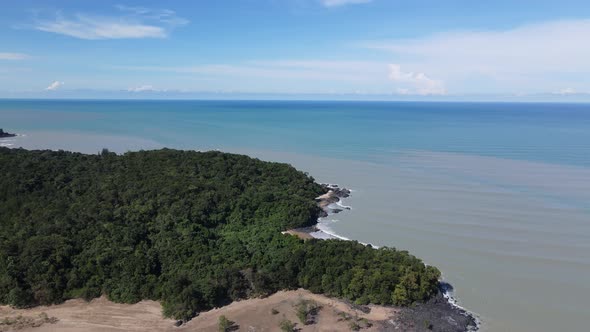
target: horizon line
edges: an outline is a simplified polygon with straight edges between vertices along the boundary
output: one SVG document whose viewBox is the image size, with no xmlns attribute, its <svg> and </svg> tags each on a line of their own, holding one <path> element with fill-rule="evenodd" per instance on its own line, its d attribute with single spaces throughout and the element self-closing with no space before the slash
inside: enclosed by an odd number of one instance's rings
<svg viewBox="0 0 590 332">
<path fill-rule="evenodd" d="M 157 101 L 201 101 L 224 102 L 279 102 L 283 101 L 296 102 L 362 102 L 389 103 L 482 103 L 511 103 L 534 104 L 590 104 L 590 100 L 581 101 L 577 100 L 568 101 L 564 100 L 553 101 L 547 100 L 473 100 L 420 100 L 410 99 L 406 100 L 402 99 L 393 100 L 379 99 L 290 99 L 286 98 L 280 99 L 251 99 L 229 98 L 225 99 L 203 98 L 137 98 L 119 97 L 99 98 L 77 97 L 58 97 L 54 98 L 38 97 L 0 97 L 0 101 Z"/>
</svg>

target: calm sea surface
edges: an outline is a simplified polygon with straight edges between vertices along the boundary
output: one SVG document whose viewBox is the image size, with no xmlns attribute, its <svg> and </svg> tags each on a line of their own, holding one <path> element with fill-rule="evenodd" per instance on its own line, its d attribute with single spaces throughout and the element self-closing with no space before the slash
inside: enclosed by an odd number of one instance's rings
<svg viewBox="0 0 590 332">
<path fill-rule="evenodd" d="M 0 141 L 1 146 L 61 149 L 95 153 L 104 147 L 117 152 L 165 147 L 202 150 L 216 149 L 253 155 L 264 159 L 288 162 L 314 176 L 318 181 L 336 183 L 354 189 L 353 197 L 345 201 L 353 209 L 323 222 L 322 226 L 326 231 L 363 242 L 406 249 L 442 270 L 445 279 L 454 285 L 460 304 L 479 315 L 486 331 L 588 331 L 590 286 L 590 104 L 436 103 L 378 102 L 202 101 L 30 101 L 0 100 L 0 128 L 25 135 Z"/>
</svg>

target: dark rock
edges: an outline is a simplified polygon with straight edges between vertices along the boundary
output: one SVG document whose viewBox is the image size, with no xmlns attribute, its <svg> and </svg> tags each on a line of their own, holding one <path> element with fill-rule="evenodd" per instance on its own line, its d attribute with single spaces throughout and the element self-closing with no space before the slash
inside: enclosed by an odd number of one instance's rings
<svg viewBox="0 0 590 332">
<path fill-rule="evenodd" d="M 333 188 L 332 191 L 333 191 L 333 195 L 340 198 L 345 198 L 349 197 L 351 192 L 348 189 L 344 188 Z"/>
<path fill-rule="evenodd" d="M 351 191 L 345 188 L 341 188 L 337 185 L 329 184 L 320 184 L 326 193 L 324 194 L 322 198 L 315 198 L 318 205 L 322 210 L 319 215 L 320 218 L 324 218 L 331 214 L 336 214 L 341 212 L 345 210 L 350 210 L 350 207 L 346 207 L 340 206 L 337 208 L 330 205 L 340 202 L 341 198 L 349 197 L 351 192 Z"/>
<path fill-rule="evenodd" d="M 15 137 L 16 135 L 17 134 L 13 134 L 6 132 L 4 132 L 3 129 L 0 128 L 0 138 Z"/>
<path fill-rule="evenodd" d="M 391 328 L 396 327 L 398 331 L 405 331 L 428 332 L 432 331 L 439 332 L 456 332 L 475 331 L 477 327 L 476 319 L 469 313 L 449 303 L 440 291 L 438 294 L 427 302 L 410 307 L 401 308 L 399 315 L 391 322 Z"/>
<path fill-rule="evenodd" d="M 184 322 L 181 320 L 177 320 L 174 324 L 175 327 L 181 327 L 179 326 L 183 325 Z"/>
</svg>

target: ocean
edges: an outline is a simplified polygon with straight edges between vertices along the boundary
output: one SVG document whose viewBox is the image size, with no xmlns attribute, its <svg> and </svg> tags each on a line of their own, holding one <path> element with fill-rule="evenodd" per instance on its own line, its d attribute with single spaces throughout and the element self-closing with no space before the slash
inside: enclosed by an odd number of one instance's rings
<svg viewBox="0 0 590 332">
<path fill-rule="evenodd" d="M 586 331 L 590 288 L 590 104 L 382 102 L 260 101 L 126 101 L 0 100 L 0 128 L 20 136 L 0 140 L 0 145 L 33 149 L 60 149 L 96 153 L 103 148 L 118 152 L 167 147 L 200 150 L 218 150 L 248 154 L 266 160 L 287 162 L 315 177 L 318 182 L 336 183 L 353 190 L 352 196 L 343 202 L 352 208 L 320 222 L 323 231 L 361 242 L 407 250 L 440 269 L 445 280 L 454 286 L 454 294 L 460 305 L 475 313 L 482 322 L 482 331 Z"/>
</svg>

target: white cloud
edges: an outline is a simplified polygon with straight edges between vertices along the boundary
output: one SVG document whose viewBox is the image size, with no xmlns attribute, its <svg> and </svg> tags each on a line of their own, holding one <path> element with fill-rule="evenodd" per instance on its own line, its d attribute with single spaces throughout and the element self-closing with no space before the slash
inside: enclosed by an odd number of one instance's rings
<svg viewBox="0 0 590 332">
<path fill-rule="evenodd" d="M 59 89 L 63 84 L 64 86 L 64 82 L 57 81 L 53 81 L 47 88 L 44 89 L 47 91 L 53 91 Z"/>
<path fill-rule="evenodd" d="M 12 53 L 0 52 L 0 60 L 23 60 L 29 58 L 29 56 L 25 54 L 19 53 Z"/>
<path fill-rule="evenodd" d="M 179 89 L 186 88 L 187 84 L 196 84 L 201 89 L 246 91 L 257 92 L 278 92 L 293 91 L 310 93 L 315 92 L 326 92 L 349 93 L 357 91 L 367 91 L 367 93 L 392 93 L 391 82 L 388 78 L 388 64 L 381 62 L 310 60 L 301 60 L 285 59 L 287 60 L 246 61 L 238 63 L 225 63 L 193 65 L 165 66 L 113 66 L 107 68 L 112 69 L 153 73 L 159 73 L 157 78 L 161 81 L 176 82 L 169 85 L 172 89 Z M 172 86 L 182 81 L 188 83 L 182 85 Z"/>
<path fill-rule="evenodd" d="M 554 94 L 561 95 L 571 95 L 579 93 L 574 89 L 570 88 L 566 88 L 558 91 L 554 92 Z"/>
<path fill-rule="evenodd" d="M 250 61 L 238 64 L 211 64 L 192 66 L 116 66 L 115 69 L 135 71 L 191 75 L 212 82 L 219 79 L 225 82 L 234 82 L 232 88 L 241 91 L 251 88 L 255 85 L 263 91 L 281 89 L 286 92 L 287 87 L 312 92 L 314 88 L 339 93 L 358 93 L 362 91 L 367 94 L 375 93 L 388 94 L 394 93 L 402 95 L 446 95 L 447 91 L 443 82 L 432 78 L 421 72 L 406 72 L 397 64 L 389 64 L 381 62 L 356 61 L 298 60 L 288 59 L 286 60 L 256 61 Z M 153 87 L 148 85 L 130 89 L 128 91 L 147 91 Z"/>
<path fill-rule="evenodd" d="M 335 7 L 347 5 L 352 4 L 362 4 L 371 2 L 373 0 L 320 0 L 321 4 L 326 7 Z"/>
<path fill-rule="evenodd" d="M 113 39 L 154 38 L 163 38 L 167 37 L 171 28 L 182 25 L 187 24 L 188 20 L 176 16 L 175 12 L 170 10 L 156 10 L 140 7 L 134 7 L 116 6 L 122 15 L 108 17 L 82 14 L 77 14 L 70 17 L 65 17 L 59 13 L 54 19 L 48 20 L 37 20 L 35 27 L 37 30 L 65 35 L 77 38 L 90 40 Z"/>
<path fill-rule="evenodd" d="M 132 92 L 157 92 L 162 90 L 155 89 L 152 85 L 143 85 L 141 86 L 135 87 L 127 89 L 127 91 Z"/>
<path fill-rule="evenodd" d="M 476 89 L 480 92 L 501 91 L 515 91 L 525 87 L 531 92 L 540 91 L 554 91 L 559 86 L 570 86 L 579 90 L 588 88 L 587 78 L 590 73 L 590 44 L 587 39 L 590 34 L 590 19 L 554 21 L 522 26 L 510 29 L 497 31 L 459 31 L 414 38 L 362 43 L 363 47 L 388 51 L 396 62 L 407 70 L 424 71 L 441 79 L 454 91 Z"/>
<path fill-rule="evenodd" d="M 430 78 L 423 73 L 403 72 L 400 65 L 396 64 L 389 64 L 389 78 L 393 81 L 402 86 L 397 88 L 397 92 L 400 94 L 436 95 L 442 95 L 446 94 L 446 90 L 442 82 Z"/>
<path fill-rule="evenodd" d="M 141 38 L 163 38 L 167 36 L 165 30 L 159 27 L 132 23 L 124 22 L 120 22 L 104 19 L 87 17 L 78 15 L 75 19 L 71 20 L 65 19 L 58 19 L 53 22 L 48 22 L 40 23 L 37 27 L 38 30 L 60 34 L 87 40 L 110 39 Z"/>
<path fill-rule="evenodd" d="M 181 73 L 215 77 L 228 77 L 257 78 L 271 80 L 279 80 L 298 79 L 328 81 L 346 81 L 363 83 L 374 80 L 376 76 L 383 76 L 387 68 L 385 64 L 357 61 L 334 61 L 312 60 L 275 60 L 271 61 L 251 61 L 238 64 L 210 64 L 191 66 L 117 66 L 113 68 L 136 71 Z"/>
<path fill-rule="evenodd" d="M 183 18 L 176 15 L 175 11 L 167 9 L 154 9 L 143 7 L 133 7 L 121 5 L 118 5 L 115 7 L 121 11 L 130 13 L 132 15 L 146 19 L 154 20 L 159 22 L 168 24 L 174 26 L 178 26 L 188 24 L 189 20 Z"/>
</svg>

